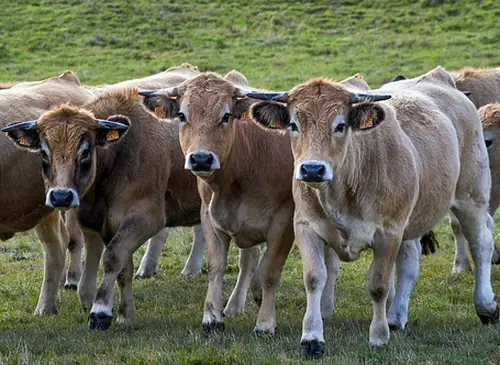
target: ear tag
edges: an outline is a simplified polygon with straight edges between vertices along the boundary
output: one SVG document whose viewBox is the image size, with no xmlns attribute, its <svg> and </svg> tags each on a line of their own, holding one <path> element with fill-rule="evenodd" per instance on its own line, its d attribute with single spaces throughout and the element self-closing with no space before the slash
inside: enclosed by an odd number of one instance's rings
<svg viewBox="0 0 500 365">
<path fill-rule="evenodd" d="M 372 116 L 370 115 L 368 118 L 361 123 L 360 124 L 360 129 L 362 130 L 372 128 L 374 123 L 373 120 Z"/>
<path fill-rule="evenodd" d="M 24 136 L 18 141 L 19 145 L 28 147 L 32 145 L 31 144 L 27 137 Z"/>
<path fill-rule="evenodd" d="M 161 106 L 156 106 L 153 112 L 157 117 L 162 119 L 166 118 L 166 114 L 165 109 Z"/>
<path fill-rule="evenodd" d="M 111 130 L 107 132 L 106 136 L 106 140 L 109 142 L 114 141 L 119 139 L 119 132 L 116 130 Z"/>
<path fill-rule="evenodd" d="M 243 121 L 251 121 L 252 119 L 250 111 L 247 111 L 243 113 L 239 119 Z"/>
<path fill-rule="evenodd" d="M 273 129 L 279 129 L 280 127 L 280 122 L 277 120 L 272 120 L 268 125 L 267 127 Z"/>
</svg>

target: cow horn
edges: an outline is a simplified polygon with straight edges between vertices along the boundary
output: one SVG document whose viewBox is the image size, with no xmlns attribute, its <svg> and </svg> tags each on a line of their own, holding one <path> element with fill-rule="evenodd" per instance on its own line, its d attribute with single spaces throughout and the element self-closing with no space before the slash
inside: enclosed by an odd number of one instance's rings
<svg viewBox="0 0 500 365">
<path fill-rule="evenodd" d="M 366 101 L 372 101 L 372 102 L 376 101 L 380 101 L 389 99 L 393 96 L 386 94 L 374 94 L 358 93 L 350 92 L 350 99 L 351 103 L 358 103 Z"/>
<path fill-rule="evenodd" d="M 107 129 L 116 129 L 125 130 L 129 128 L 129 126 L 125 124 L 113 121 L 107 120 L 97 119 L 97 124 L 101 127 Z"/>
<path fill-rule="evenodd" d="M 146 97 L 155 96 L 159 96 L 161 95 L 169 97 L 178 97 L 179 95 L 178 88 L 176 87 L 172 87 L 168 88 L 155 90 L 141 90 L 139 91 L 139 95 Z"/>
<path fill-rule="evenodd" d="M 37 120 L 32 120 L 34 121 L 29 121 L 12 123 L 6 126 L 1 129 L 2 132 L 9 132 L 17 130 L 36 130 L 37 128 Z"/>
<path fill-rule="evenodd" d="M 268 100 L 280 102 L 287 102 L 288 98 L 288 93 L 286 92 L 247 92 L 246 96 L 251 98 L 263 100 Z"/>
</svg>

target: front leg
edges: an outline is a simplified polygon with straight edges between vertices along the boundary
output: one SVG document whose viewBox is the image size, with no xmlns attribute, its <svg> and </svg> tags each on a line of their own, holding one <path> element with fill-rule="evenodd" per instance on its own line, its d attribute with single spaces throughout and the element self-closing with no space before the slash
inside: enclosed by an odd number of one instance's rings
<svg viewBox="0 0 500 365">
<path fill-rule="evenodd" d="M 134 256 L 130 255 L 125 266 L 119 275 L 117 279 L 120 290 L 120 304 L 118 314 L 117 323 L 124 325 L 131 325 L 135 322 L 136 316 L 136 309 L 133 296 L 132 284 L 133 276 L 133 257 Z"/>
<path fill-rule="evenodd" d="M 203 233 L 206 241 L 207 253 L 208 278 L 209 280 L 207 293 L 204 305 L 202 324 L 205 331 L 210 332 L 224 329 L 222 306 L 222 293 L 223 277 L 227 264 L 228 249 L 230 241 L 230 236 L 214 227 L 209 216 L 208 208 L 206 204 L 202 202 L 201 213 L 201 221 Z"/>
<path fill-rule="evenodd" d="M 77 291 L 82 307 L 86 312 L 90 311 L 97 288 L 97 275 L 102 254 L 104 247 L 104 243 L 99 233 L 89 229 L 83 228 L 84 241 L 86 250 L 86 256 L 84 270 L 79 282 Z"/>
<path fill-rule="evenodd" d="M 402 235 L 392 234 L 386 234 L 384 235 L 376 235 L 375 241 L 373 245 L 374 256 L 368 274 L 366 285 L 368 291 L 372 299 L 373 315 L 369 333 L 369 342 L 371 346 L 378 347 L 388 344 L 389 338 L 389 327 L 386 315 L 386 308 L 390 285 L 391 277 L 393 269 L 399 249 Z"/>
<path fill-rule="evenodd" d="M 328 277 L 325 262 L 325 243 L 321 237 L 317 235 L 306 220 L 302 220 L 295 217 L 294 228 L 297 246 L 298 246 L 303 265 L 303 277 L 307 298 L 307 306 L 302 325 L 302 336 L 300 344 L 300 353 L 302 357 L 311 358 L 321 357 L 324 353 L 325 342 L 323 331 L 323 323 L 321 306 L 323 291 Z"/>
<path fill-rule="evenodd" d="M 144 242 L 159 231 L 164 225 L 164 217 L 162 213 L 163 208 L 159 204 L 153 205 L 159 200 L 152 200 L 142 203 L 136 203 L 133 210 L 127 213 L 122 219 L 118 230 L 105 249 L 103 260 L 104 274 L 103 279 L 94 299 L 88 323 L 89 329 L 96 330 L 105 330 L 109 328 L 112 316 L 113 296 L 114 284 L 118 276 L 124 268 L 133 252 Z"/>
</svg>

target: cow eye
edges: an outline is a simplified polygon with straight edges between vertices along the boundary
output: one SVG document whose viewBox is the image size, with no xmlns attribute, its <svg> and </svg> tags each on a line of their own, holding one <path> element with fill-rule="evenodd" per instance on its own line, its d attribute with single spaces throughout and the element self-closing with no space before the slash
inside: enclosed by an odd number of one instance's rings
<svg viewBox="0 0 500 365">
<path fill-rule="evenodd" d="M 83 150 L 80 155 L 80 159 L 83 160 L 87 160 L 90 156 L 90 147 L 88 146 L 84 149 Z"/>
<path fill-rule="evenodd" d="M 185 123 L 187 120 L 187 119 L 184 113 L 180 112 L 178 112 L 176 116 L 177 116 L 177 117 L 181 123 Z"/>
<path fill-rule="evenodd" d="M 45 150 L 41 149 L 40 151 L 42 162 L 48 164 L 50 163 L 50 159 L 48 155 Z"/>
<path fill-rule="evenodd" d="M 293 132 L 299 132 L 299 130 L 298 125 L 294 122 L 290 122 L 288 126 L 289 129 Z"/>
<path fill-rule="evenodd" d="M 230 113 L 225 113 L 220 122 L 220 124 L 227 124 L 229 121 L 229 119 L 231 115 Z"/>
<path fill-rule="evenodd" d="M 344 132 L 345 128 L 345 123 L 340 123 L 336 125 L 334 131 L 335 134 L 342 134 Z"/>
</svg>

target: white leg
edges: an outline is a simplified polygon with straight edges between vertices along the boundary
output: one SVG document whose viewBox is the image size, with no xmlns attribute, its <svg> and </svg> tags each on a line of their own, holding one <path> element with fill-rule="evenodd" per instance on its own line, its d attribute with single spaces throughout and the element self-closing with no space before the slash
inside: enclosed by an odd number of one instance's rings
<svg viewBox="0 0 500 365">
<path fill-rule="evenodd" d="M 323 319 L 328 318 L 332 316 L 335 310 L 335 287 L 336 281 L 339 275 L 340 267 L 340 261 L 338 256 L 334 250 L 329 247 L 325 247 L 325 263 L 327 271 L 327 279 L 321 300 L 321 311 Z"/>
<path fill-rule="evenodd" d="M 205 249 L 205 242 L 201 226 L 201 224 L 196 224 L 198 225 L 193 226 L 193 240 L 190 254 L 181 272 L 181 276 L 196 276 L 201 274 L 202 262 Z"/>
<path fill-rule="evenodd" d="M 388 322 L 391 329 L 404 329 L 408 320 L 408 308 L 411 293 L 419 275 L 420 265 L 420 254 L 421 249 L 419 240 L 415 240 L 411 241 L 403 241 L 400 248 L 396 261 L 397 279 L 397 287 L 396 294 L 389 311 L 388 318 Z"/>
<path fill-rule="evenodd" d="M 450 214 L 450 221 L 451 225 L 454 235 L 455 239 L 456 251 L 454 265 L 452 273 L 457 274 L 470 271 L 472 270 L 469 258 L 468 243 L 463 233 L 459 222 L 453 214 Z"/>
<path fill-rule="evenodd" d="M 253 275 L 259 262 L 260 254 L 260 246 L 257 246 L 240 250 L 240 264 L 238 278 L 235 286 L 231 294 L 227 304 L 224 310 L 224 315 L 228 315 L 244 311 L 248 289 Z"/>
<path fill-rule="evenodd" d="M 138 270 L 136 271 L 135 277 L 140 278 L 148 278 L 154 276 L 156 273 L 158 263 L 161 253 L 162 249 L 168 238 L 169 232 L 169 228 L 164 228 L 149 240 L 146 251 L 144 255 Z"/>
</svg>

